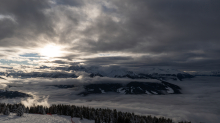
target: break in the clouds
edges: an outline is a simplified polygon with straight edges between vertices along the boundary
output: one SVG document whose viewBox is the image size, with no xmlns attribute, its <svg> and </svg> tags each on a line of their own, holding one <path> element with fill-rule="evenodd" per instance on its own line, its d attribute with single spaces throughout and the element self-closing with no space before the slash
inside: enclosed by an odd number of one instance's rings
<svg viewBox="0 0 220 123">
<path fill-rule="evenodd" d="M 21 0 L 17 1 L 13 0 L 1 0 L 0 9 L 0 63 L 1 67 L 16 67 L 22 65 L 27 65 L 31 67 L 42 66 L 64 66 L 80 64 L 87 65 L 116 65 L 131 68 L 135 68 L 153 66 L 169 66 L 187 71 L 195 71 L 199 70 L 206 71 L 220 69 L 220 61 L 219 57 L 220 53 L 220 22 L 219 24 L 220 16 L 220 2 L 216 0 L 206 1 L 208 0 L 173 0 L 161 1 L 139 0 L 69 0 Z"/>
</svg>

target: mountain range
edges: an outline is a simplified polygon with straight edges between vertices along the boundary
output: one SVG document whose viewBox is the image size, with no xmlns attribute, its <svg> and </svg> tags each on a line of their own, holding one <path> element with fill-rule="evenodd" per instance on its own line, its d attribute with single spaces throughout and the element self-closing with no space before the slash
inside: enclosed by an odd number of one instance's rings
<svg viewBox="0 0 220 123">
<path fill-rule="evenodd" d="M 158 68 L 154 67 L 142 69 L 139 70 L 134 72 L 135 71 L 129 71 L 129 70 L 118 67 L 101 67 L 93 66 L 86 68 L 87 67 L 77 66 L 72 66 L 68 68 L 69 72 L 70 70 L 75 71 L 84 71 L 90 74 L 90 77 L 100 76 L 101 77 L 105 77 L 122 78 L 141 79 L 155 79 L 166 80 L 171 79 L 176 80 L 180 80 L 180 81 L 185 78 L 193 78 L 194 76 L 188 73 L 183 72 L 176 69 L 166 68 Z"/>
<path fill-rule="evenodd" d="M 125 85 L 123 85 L 119 83 L 109 83 L 93 84 L 85 85 L 84 87 L 85 91 L 78 94 L 85 96 L 91 94 L 100 94 L 111 93 L 128 94 L 143 94 L 158 95 L 175 94 L 181 94 L 180 90 L 182 89 L 179 86 L 172 84 L 168 82 L 163 81 L 159 82 L 141 82 L 133 81 L 135 82 L 130 82 Z"/>
<path fill-rule="evenodd" d="M 29 73 L 21 72 L 11 72 L 9 73 L 5 72 L 1 72 L 0 74 L 7 77 L 22 78 L 34 78 L 38 77 L 47 78 L 75 78 L 79 77 L 73 72 L 84 72 L 88 74 L 91 77 L 99 76 L 100 77 L 121 78 L 142 79 L 149 79 L 168 80 L 170 79 L 175 80 L 179 80 L 181 81 L 186 78 L 193 78 L 194 76 L 188 73 L 183 72 L 176 69 L 166 68 L 159 68 L 155 67 L 140 69 L 141 70 L 132 71 L 122 68 L 116 66 L 112 67 L 91 66 L 90 67 L 78 66 L 71 66 L 69 67 L 64 67 L 52 68 L 50 69 L 54 71 L 52 72 L 33 72 Z M 59 70 L 65 71 L 63 72 L 55 72 Z M 45 67 L 40 67 L 43 68 Z"/>
<path fill-rule="evenodd" d="M 215 70 L 217 71 L 206 71 L 194 72 L 189 73 L 195 76 L 215 76 L 220 77 L 220 70 Z"/>
</svg>

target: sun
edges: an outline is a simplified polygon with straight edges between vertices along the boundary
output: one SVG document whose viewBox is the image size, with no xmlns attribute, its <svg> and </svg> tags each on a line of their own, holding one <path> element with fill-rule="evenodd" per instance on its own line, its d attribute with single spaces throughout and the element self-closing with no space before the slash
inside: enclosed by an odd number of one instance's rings
<svg viewBox="0 0 220 123">
<path fill-rule="evenodd" d="M 61 55 L 61 47 L 56 45 L 49 45 L 45 46 L 42 50 L 41 48 L 40 54 L 43 56 L 48 57 L 57 57 Z"/>
</svg>

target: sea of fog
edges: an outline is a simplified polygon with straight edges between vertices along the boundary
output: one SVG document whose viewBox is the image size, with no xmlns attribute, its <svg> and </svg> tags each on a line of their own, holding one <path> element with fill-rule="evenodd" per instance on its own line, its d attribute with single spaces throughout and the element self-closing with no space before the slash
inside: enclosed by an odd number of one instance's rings
<svg viewBox="0 0 220 123">
<path fill-rule="evenodd" d="M 65 104 L 82 105 L 91 107 L 116 109 L 122 111 L 126 111 L 133 112 L 137 114 L 146 115 L 161 116 L 171 118 L 176 121 L 180 121 L 184 120 L 188 121 L 192 121 L 192 123 L 218 123 L 220 120 L 220 77 L 196 77 L 192 79 L 186 79 L 182 81 L 174 81 L 170 80 L 169 82 L 177 85 L 182 88 L 182 94 L 156 95 L 126 95 L 113 93 L 99 94 L 94 94 L 86 96 L 80 96 L 76 94 L 83 91 L 83 85 L 93 83 L 127 83 L 136 80 L 126 79 L 100 77 L 90 78 L 84 77 L 80 77 L 76 79 L 45 79 L 41 78 L 21 79 L 14 79 L 0 80 L 1 87 L 5 87 L 5 84 L 13 86 L 7 89 L 11 91 L 18 91 L 26 93 L 33 95 L 33 98 L 13 99 L 1 99 L 0 102 L 10 103 L 14 103 L 21 102 L 28 106 L 35 104 L 48 106 L 52 104 Z M 69 89 L 63 89 L 47 85 L 53 85 L 55 84 L 72 84 L 77 86 Z M 153 80 L 141 80 L 139 81 L 154 82 L 158 82 L 158 80 Z"/>
</svg>

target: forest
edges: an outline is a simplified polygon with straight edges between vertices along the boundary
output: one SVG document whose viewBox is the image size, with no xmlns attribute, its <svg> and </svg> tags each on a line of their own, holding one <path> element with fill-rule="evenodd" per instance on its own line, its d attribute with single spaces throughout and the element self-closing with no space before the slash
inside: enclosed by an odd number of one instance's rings
<svg viewBox="0 0 220 123">
<path fill-rule="evenodd" d="M 40 114 L 44 115 L 48 114 L 51 115 L 55 114 L 59 115 L 63 115 L 80 118 L 82 120 L 84 119 L 95 120 L 95 123 L 174 123 L 172 119 L 168 118 L 151 116 L 152 115 L 147 116 L 143 116 L 134 114 L 135 113 L 117 111 L 116 109 L 109 109 L 95 108 L 82 106 L 68 105 L 59 104 L 57 105 L 54 104 L 49 107 L 45 107 L 40 105 L 35 105 L 30 107 L 26 107 L 22 104 L 21 103 L 17 104 L 10 104 L 0 103 L 0 114 L 9 115 L 11 114 L 9 113 L 16 113 L 18 117 L 19 116 L 23 116 L 24 113 Z M 192 122 L 182 121 L 178 123 L 190 123 Z"/>
</svg>

